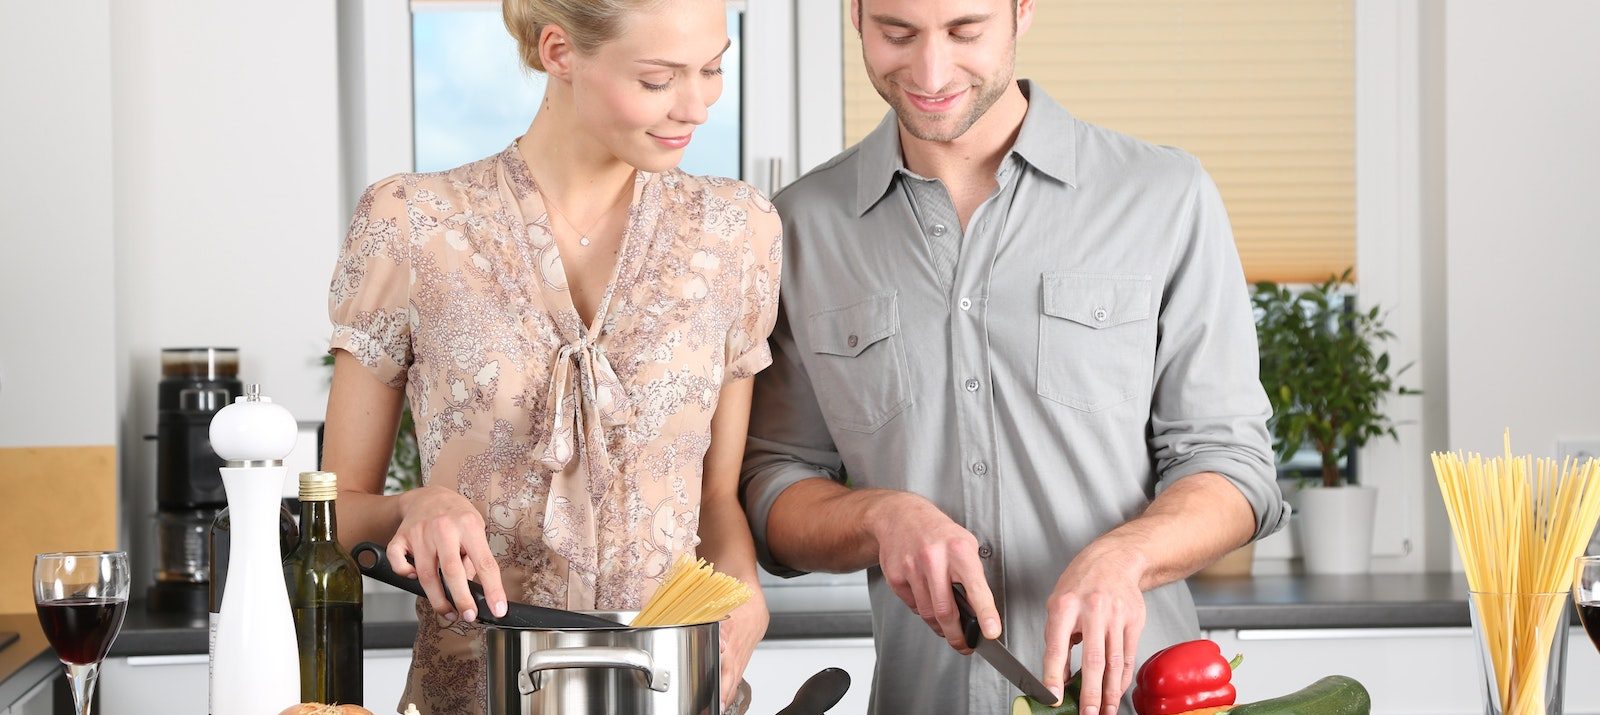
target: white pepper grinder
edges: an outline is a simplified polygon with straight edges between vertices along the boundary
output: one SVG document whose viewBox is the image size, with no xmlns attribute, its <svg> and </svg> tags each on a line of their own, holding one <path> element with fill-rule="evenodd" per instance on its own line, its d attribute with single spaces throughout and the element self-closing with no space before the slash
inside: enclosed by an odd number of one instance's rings
<svg viewBox="0 0 1600 715">
<path fill-rule="evenodd" d="M 299 702 L 299 662 L 293 621 L 281 563 L 278 514 L 286 471 L 282 460 L 292 451 L 298 436 L 297 423 L 288 410 L 260 394 L 260 386 L 252 383 L 236 401 L 220 410 L 209 425 L 212 448 L 227 464 L 220 469 L 232 522 L 229 563 L 213 651 L 210 689 L 211 715 L 274 715 Z"/>
</svg>

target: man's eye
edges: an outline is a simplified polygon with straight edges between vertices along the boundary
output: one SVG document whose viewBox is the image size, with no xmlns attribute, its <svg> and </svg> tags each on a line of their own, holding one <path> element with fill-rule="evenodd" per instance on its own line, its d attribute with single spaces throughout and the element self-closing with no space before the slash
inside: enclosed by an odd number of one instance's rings
<svg viewBox="0 0 1600 715">
<path fill-rule="evenodd" d="M 914 40 L 915 35 L 905 35 L 901 36 L 891 35 L 885 35 L 885 40 L 891 44 L 900 45 L 908 44 Z"/>
<path fill-rule="evenodd" d="M 972 43 L 978 41 L 981 37 L 981 33 L 977 34 L 968 35 L 958 34 L 952 34 L 952 39 L 960 43 Z"/>
</svg>

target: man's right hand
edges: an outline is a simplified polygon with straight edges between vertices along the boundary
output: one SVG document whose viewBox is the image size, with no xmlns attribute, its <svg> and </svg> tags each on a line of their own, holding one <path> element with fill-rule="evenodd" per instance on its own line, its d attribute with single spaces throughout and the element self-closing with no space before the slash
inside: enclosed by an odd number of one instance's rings
<svg viewBox="0 0 1600 715">
<path fill-rule="evenodd" d="M 435 612 L 451 623 L 459 618 L 469 622 L 475 620 L 474 600 L 466 584 L 469 579 L 476 579 L 483 588 L 485 599 L 496 617 L 505 615 L 507 599 L 501 582 L 499 567 L 487 543 L 486 526 L 482 516 L 469 500 L 455 491 L 440 486 L 423 486 L 400 495 L 402 522 L 387 548 L 387 556 L 393 570 L 401 576 L 418 580 Z M 464 611 L 458 614 L 453 604 L 463 604 Z"/>
<path fill-rule="evenodd" d="M 997 639 L 1001 632 L 1001 622 L 978 555 L 978 543 L 974 535 L 953 521 L 928 500 L 910 493 L 898 492 L 884 497 L 870 523 L 878 548 L 879 563 L 890 589 L 956 650 L 964 654 L 973 653 L 965 641 L 952 591 L 952 583 L 963 583 L 985 639 Z"/>
</svg>

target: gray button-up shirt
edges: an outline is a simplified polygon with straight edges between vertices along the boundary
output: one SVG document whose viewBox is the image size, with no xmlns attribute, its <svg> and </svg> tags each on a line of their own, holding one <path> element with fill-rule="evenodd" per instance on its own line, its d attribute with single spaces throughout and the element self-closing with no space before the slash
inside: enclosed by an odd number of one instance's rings
<svg viewBox="0 0 1600 715">
<path fill-rule="evenodd" d="M 905 170 L 892 113 L 869 137 L 784 190 L 775 199 L 786 228 L 781 317 L 771 341 L 775 364 L 758 376 L 743 480 L 744 496 L 763 564 L 782 576 L 796 573 L 773 559 L 765 539 L 769 509 L 785 487 L 821 475 L 855 486 L 905 490 L 924 495 L 977 537 L 989 581 L 1001 605 L 1006 643 L 1026 665 L 1042 666 L 1047 597 L 1070 560 L 1090 541 L 1140 514 L 1156 493 L 1184 476 L 1216 471 L 1235 484 L 1254 508 L 1257 538 L 1281 528 L 1285 518 L 1265 422 L 1271 411 L 1260 384 L 1252 310 L 1228 221 L 1215 186 L 1193 157 L 1084 123 L 1024 80 L 1029 107 L 1019 135 L 997 176 L 999 187 L 963 228 L 956 224 L 947 191 Z M 892 593 L 876 567 L 868 575 L 878 658 L 872 701 L 875 713 L 1005 712 L 1016 691 L 986 662 L 956 654 Z M 1199 636 L 1191 595 L 1181 581 L 1146 593 L 1147 625 L 1139 646 L 1140 661 L 1162 647 Z M 938 252 L 954 250 L 953 274 L 946 275 Z"/>
</svg>

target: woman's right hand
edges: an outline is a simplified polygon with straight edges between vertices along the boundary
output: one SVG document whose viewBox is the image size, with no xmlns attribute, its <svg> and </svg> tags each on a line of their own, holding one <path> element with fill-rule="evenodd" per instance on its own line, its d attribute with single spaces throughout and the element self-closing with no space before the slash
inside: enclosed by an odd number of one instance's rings
<svg viewBox="0 0 1600 715">
<path fill-rule="evenodd" d="M 393 570 L 401 576 L 418 580 L 435 612 L 450 623 L 459 618 L 469 622 L 476 619 L 475 603 L 466 583 L 470 578 L 478 581 L 495 616 L 505 616 L 507 601 L 498 565 L 488 545 L 484 518 L 466 497 L 450 489 L 438 486 L 423 486 L 400 495 L 402 520 L 395 536 L 388 545 L 387 556 Z M 458 612 L 453 604 L 461 604 L 464 610 Z"/>
</svg>

